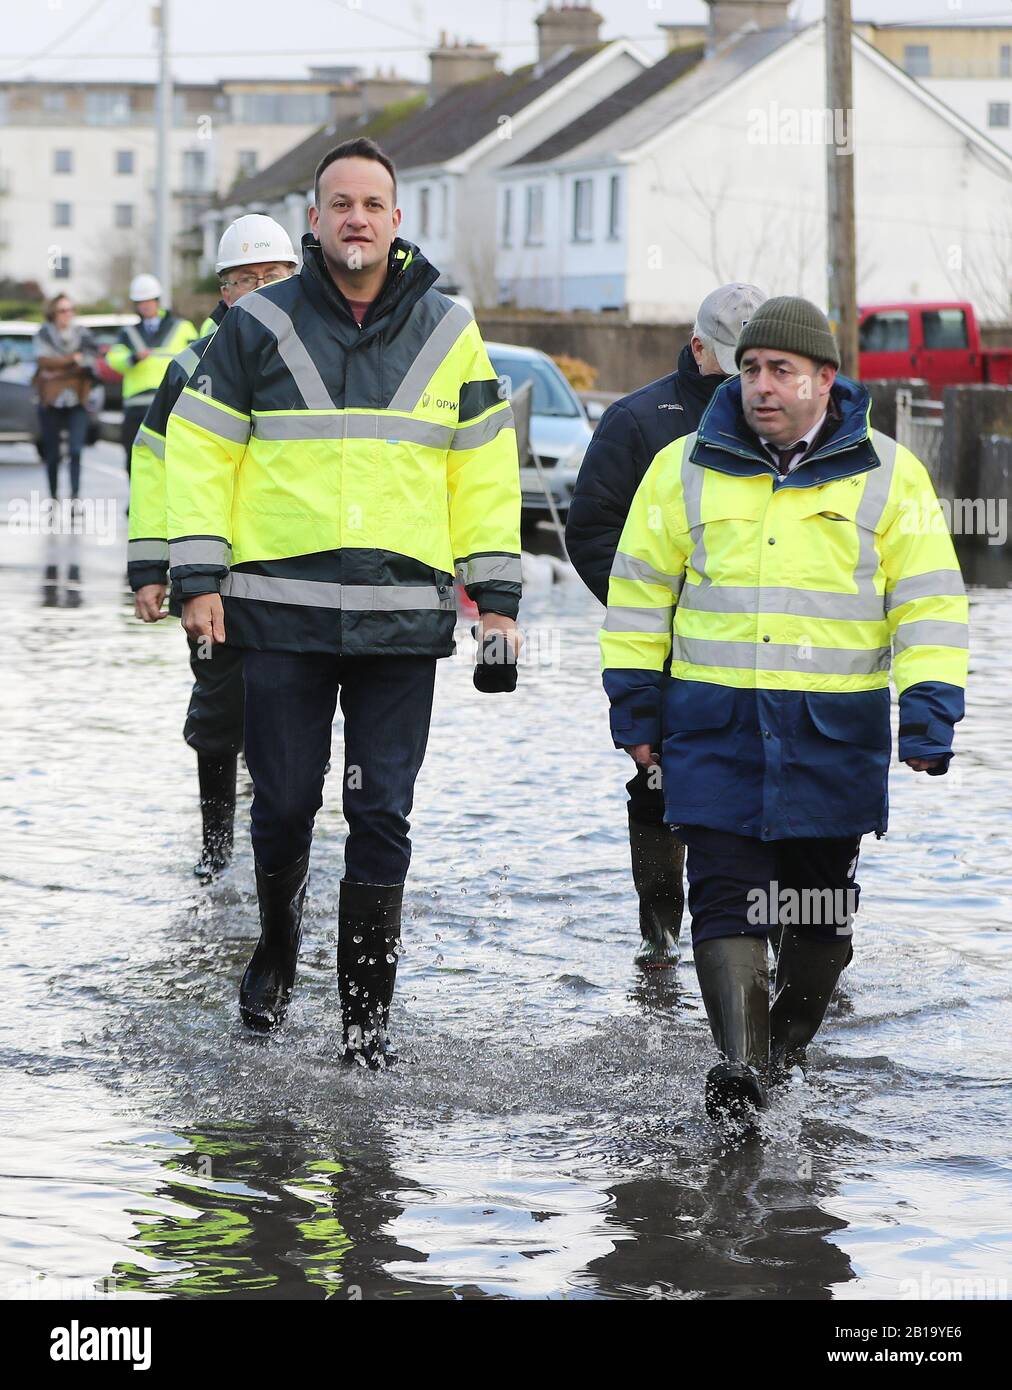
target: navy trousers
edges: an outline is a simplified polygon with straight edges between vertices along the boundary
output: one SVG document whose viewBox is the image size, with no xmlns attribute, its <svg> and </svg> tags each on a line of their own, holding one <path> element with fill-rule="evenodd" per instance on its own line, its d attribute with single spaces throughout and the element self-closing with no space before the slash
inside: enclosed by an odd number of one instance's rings
<svg viewBox="0 0 1012 1390">
<path fill-rule="evenodd" d="M 409 820 L 415 781 L 424 758 L 430 723 L 436 659 L 432 657 L 340 657 L 336 656 L 248 650 L 244 651 L 245 711 L 244 757 L 253 782 L 252 839 L 255 858 L 269 874 L 286 868 L 310 849 L 314 819 L 322 803 L 324 775 L 331 753 L 332 728 L 338 695 L 344 717 L 343 808 L 348 827 L 345 849 L 345 878 L 354 882 L 391 885 L 404 883 L 410 860 Z"/>
<path fill-rule="evenodd" d="M 860 889 L 855 877 L 861 837 L 764 840 L 698 826 L 677 826 L 677 833 L 687 846 L 688 907 L 691 915 L 693 945 L 706 940 L 739 935 L 767 936 L 779 926 L 790 925 L 818 939 L 832 941 L 851 934 L 849 919 L 857 909 Z"/>
<path fill-rule="evenodd" d="M 205 648 L 188 637 L 191 669 L 194 679 L 183 731 L 184 740 L 200 755 L 219 761 L 242 752 L 244 715 L 243 650 L 225 645 L 209 645 Z"/>
</svg>

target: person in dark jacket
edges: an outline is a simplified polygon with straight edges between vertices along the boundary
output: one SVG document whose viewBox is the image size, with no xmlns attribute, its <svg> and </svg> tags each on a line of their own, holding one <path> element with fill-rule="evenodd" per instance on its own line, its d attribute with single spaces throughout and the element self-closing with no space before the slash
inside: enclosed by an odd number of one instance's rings
<svg viewBox="0 0 1012 1390">
<path fill-rule="evenodd" d="M 734 358 L 737 336 L 767 295 L 753 285 L 732 282 L 711 292 L 700 304 L 690 342 L 682 348 L 675 372 L 614 402 L 603 415 L 585 455 L 568 514 L 566 540 L 569 557 L 581 578 L 602 604 L 607 604 L 609 574 L 634 495 L 655 456 L 668 444 L 696 430 L 716 389 L 737 370 Z M 683 881 L 684 847 L 663 822 L 664 808 L 659 766 L 638 767 L 627 787 L 629 828 L 633 879 L 638 894 L 642 942 L 635 959 L 645 969 L 674 966 L 684 904 Z"/>
</svg>

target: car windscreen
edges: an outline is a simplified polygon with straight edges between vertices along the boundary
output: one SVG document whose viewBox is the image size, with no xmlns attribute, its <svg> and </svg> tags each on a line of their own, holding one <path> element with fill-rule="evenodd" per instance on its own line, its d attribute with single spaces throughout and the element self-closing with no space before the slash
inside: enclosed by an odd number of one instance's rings
<svg viewBox="0 0 1012 1390">
<path fill-rule="evenodd" d="M 577 418 L 580 412 L 556 368 L 549 362 L 541 358 L 493 354 L 489 357 L 498 376 L 510 378 L 511 390 L 515 390 L 530 381 L 533 385 L 531 409 L 533 414 L 558 417 Z"/>
<path fill-rule="evenodd" d="M 30 362 L 35 360 L 34 335 L 6 333 L 0 332 L 0 360 L 6 363 L 10 361 L 12 356 L 16 356 L 19 361 Z"/>
</svg>

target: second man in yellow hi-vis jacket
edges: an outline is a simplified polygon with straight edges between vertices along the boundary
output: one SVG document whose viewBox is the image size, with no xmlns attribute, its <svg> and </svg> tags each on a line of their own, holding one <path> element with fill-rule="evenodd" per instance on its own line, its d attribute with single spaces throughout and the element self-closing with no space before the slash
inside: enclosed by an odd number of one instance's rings
<svg viewBox="0 0 1012 1390">
<path fill-rule="evenodd" d="M 168 612 L 163 611 L 169 563 L 165 461 L 165 439 L 168 417 L 230 306 L 262 284 L 277 282 L 293 273 L 298 263 L 286 229 L 264 214 L 246 214 L 233 221 L 220 237 L 216 267 L 222 299 L 204 322 L 205 332 L 172 360 L 138 431 L 133 445 L 129 518 L 128 579 L 135 594 L 135 615 L 150 624 L 170 615 L 181 616 L 179 595 L 171 595 Z M 244 692 L 241 649 L 222 644 L 200 648 L 192 637 L 189 641 L 193 685 L 183 731 L 184 740 L 196 751 L 203 838 L 202 854 L 193 871 L 205 883 L 226 868 L 232 857 L 238 755 L 242 749 Z"/>
<path fill-rule="evenodd" d="M 240 987 L 240 1010 L 247 1027 L 268 1031 L 284 1018 L 295 977 L 314 817 L 320 806 L 338 693 L 345 719 L 344 811 L 348 827 L 339 910 L 338 974 L 346 1060 L 379 1068 L 388 1060 L 386 1032 L 400 942 L 401 901 L 410 855 L 408 815 L 428 736 L 436 659 L 453 651 L 455 571 L 481 611 L 482 652 L 494 640 L 503 658 L 492 681 L 476 670 L 478 688 L 515 685 L 516 618 L 520 594 L 518 459 L 512 417 L 471 314 L 431 288 L 439 274 L 413 245 L 395 236 L 400 221 L 393 165 L 371 141 L 356 139 L 336 148 L 321 160 L 300 275 L 246 295 L 227 315 L 168 422 L 167 457 L 170 576 L 183 595 L 183 624 L 194 640 L 229 642 L 243 649 L 246 692 L 245 757 L 255 788 L 251 821 L 262 934 Z"/>
<path fill-rule="evenodd" d="M 116 342 L 109 350 L 106 360 L 108 367 L 123 376 L 123 419 L 121 439 L 125 452 L 128 476 L 131 469 L 133 442 L 171 361 L 198 335 L 192 323 L 161 306 L 162 286 L 154 275 L 145 272 L 132 278 L 129 294 L 141 322 L 123 327 Z"/>
<path fill-rule="evenodd" d="M 783 1077 L 818 1030 L 840 973 L 850 958 L 860 837 L 886 828 L 890 732 L 889 665 L 899 694 L 899 757 L 914 770 L 943 775 L 952 756 L 953 725 L 962 718 L 967 662 L 967 602 L 953 547 L 926 469 L 908 450 L 868 426 L 869 396 L 862 386 L 837 375 L 839 355 L 825 315 L 805 300 L 781 296 L 759 306 L 739 336 L 735 359 L 742 374 L 717 390 L 696 432 L 659 451 L 636 493 L 612 568 L 601 647 L 614 741 L 643 765 L 661 761 L 666 819 L 685 841 L 695 962 L 705 1009 L 722 1059 L 708 1074 L 706 1100 L 710 1116 L 747 1120 L 766 1103 L 765 1082 Z M 777 950 L 772 1006 L 767 975 L 767 935 Z"/>
</svg>

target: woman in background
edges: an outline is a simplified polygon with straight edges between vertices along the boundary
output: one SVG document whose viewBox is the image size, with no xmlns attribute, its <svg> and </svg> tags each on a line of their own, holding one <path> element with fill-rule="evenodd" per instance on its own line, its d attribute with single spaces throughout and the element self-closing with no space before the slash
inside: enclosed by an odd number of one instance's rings
<svg viewBox="0 0 1012 1390">
<path fill-rule="evenodd" d="M 39 411 L 43 458 L 46 466 L 51 497 L 56 500 L 57 493 L 62 431 L 68 432 L 71 498 L 76 501 L 79 495 L 81 459 L 87 428 L 86 402 L 93 383 L 93 370 L 98 348 L 90 332 L 74 321 L 74 304 L 67 295 L 57 295 L 48 304 L 45 321 L 34 341 L 38 367 L 34 381 L 39 400 Z"/>
</svg>

